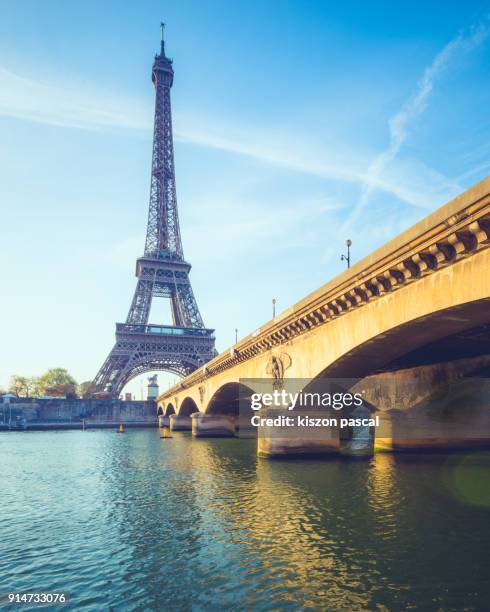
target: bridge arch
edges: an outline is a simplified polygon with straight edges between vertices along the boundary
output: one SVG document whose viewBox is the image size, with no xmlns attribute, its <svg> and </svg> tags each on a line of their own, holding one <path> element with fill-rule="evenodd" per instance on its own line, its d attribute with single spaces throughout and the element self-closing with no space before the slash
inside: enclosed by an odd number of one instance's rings
<svg viewBox="0 0 490 612">
<path fill-rule="evenodd" d="M 450 360 L 481 355 L 490 353 L 490 298 L 483 298 L 429 312 L 416 318 L 408 317 L 389 328 L 379 329 L 374 328 L 362 341 L 352 347 L 347 346 L 345 352 L 340 351 L 336 358 L 322 367 L 320 360 L 312 378 L 360 378 L 385 372 Z M 385 305 L 389 307 L 388 301 Z"/>
<path fill-rule="evenodd" d="M 206 414 L 217 415 L 239 416 L 239 411 L 240 399 L 244 400 L 254 393 L 252 389 L 244 384 L 237 381 L 232 381 L 224 384 L 217 389 L 210 399 L 205 411 Z"/>
<path fill-rule="evenodd" d="M 178 413 L 179 416 L 190 416 L 195 413 L 200 411 L 195 401 L 190 397 L 186 397 L 181 403 Z"/>
<path fill-rule="evenodd" d="M 173 414 L 175 414 L 175 409 L 173 404 L 171 403 L 169 403 L 165 406 L 164 411 L 164 416 L 169 416 Z"/>
</svg>

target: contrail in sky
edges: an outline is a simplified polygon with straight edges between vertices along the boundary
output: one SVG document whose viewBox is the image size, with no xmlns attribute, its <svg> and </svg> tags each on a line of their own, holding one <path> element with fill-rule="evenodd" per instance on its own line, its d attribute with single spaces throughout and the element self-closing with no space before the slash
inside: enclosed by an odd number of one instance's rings
<svg viewBox="0 0 490 612">
<path fill-rule="evenodd" d="M 378 183 L 382 181 L 383 171 L 397 156 L 407 137 L 410 123 L 423 113 L 427 106 L 429 96 L 437 79 L 444 71 L 456 54 L 470 51 L 483 42 L 488 35 L 488 27 L 482 24 L 473 30 L 469 36 L 465 36 L 461 33 L 448 43 L 436 56 L 432 62 L 425 70 L 413 94 L 403 106 L 400 111 L 388 120 L 389 132 L 389 143 L 387 148 L 373 159 L 368 168 L 359 199 L 356 205 L 344 225 L 344 229 L 350 228 L 367 204 Z"/>
</svg>

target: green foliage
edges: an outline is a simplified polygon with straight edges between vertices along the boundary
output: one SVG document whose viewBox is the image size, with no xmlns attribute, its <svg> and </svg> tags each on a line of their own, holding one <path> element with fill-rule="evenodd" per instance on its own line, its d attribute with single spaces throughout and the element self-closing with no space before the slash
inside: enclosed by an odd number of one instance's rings
<svg viewBox="0 0 490 612">
<path fill-rule="evenodd" d="M 48 371 L 38 379 L 38 385 L 40 392 L 44 395 L 64 395 L 67 397 L 72 397 L 76 396 L 77 381 L 70 375 L 66 369 L 62 368 L 53 368 Z"/>
<path fill-rule="evenodd" d="M 19 397 L 30 397 L 35 396 L 38 392 L 38 380 L 33 377 L 26 377 L 17 375 L 13 375 L 10 380 L 9 391 Z"/>
<path fill-rule="evenodd" d="M 19 397 L 32 397 L 40 395 L 47 395 L 73 397 L 77 397 L 77 381 L 63 368 L 55 368 L 49 370 L 39 378 L 14 375 L 10 378 L 9 391 Z M 93 390 L 84 388 L 84 392 L 94 392 L 95 388 Z M 83 383 L 84 386 L 90 383 Z M 0 389 L 0 396 L 2 391 Z"/>
</svg>

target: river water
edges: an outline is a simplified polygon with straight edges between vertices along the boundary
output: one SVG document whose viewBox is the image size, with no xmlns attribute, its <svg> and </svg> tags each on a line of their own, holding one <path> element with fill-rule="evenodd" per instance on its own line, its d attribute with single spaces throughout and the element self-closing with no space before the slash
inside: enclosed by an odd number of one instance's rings
<svg viewBox="0 0 490 612">
<path fill-rule="evenodd" d="M 188 433 L 174 433 L 172 440 L 162 440 L 156 430 L 131 430 L 124 434 L 94 430 L 83 432 L 0 433 L 0 591 L 66 591 L 72 600 L 64 609 L 114 610 L 255 610 L 438 610 L 487 609 L 490 605 L 490 457 L 489 453 L 411 456 L 380 454 L 369 462 L 329 460 L 270 461 L 256 458 L 254 440 L 220 439 L 192 439 Z"/>
</svg>

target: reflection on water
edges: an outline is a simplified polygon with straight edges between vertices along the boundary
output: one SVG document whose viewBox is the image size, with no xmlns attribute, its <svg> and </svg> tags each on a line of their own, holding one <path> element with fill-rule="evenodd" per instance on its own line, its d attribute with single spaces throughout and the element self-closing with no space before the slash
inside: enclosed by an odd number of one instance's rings
<svg viewBox="0 0 490 612">
<path fill-rule="evenodd" d="M 214 439 L 193 440 L 189 434 L 175 432 L 172 440 L 161 440 L 157 431 L 129 431 L 123 436 L 110 431 L 0 433 L 1 489 L 0 590 L 64 590 L 70 592 L 72 609 L 211 609 L 222 608 L 266 610 L 330 609 L 334 610 L 399 609 L 484 609 L 490 597 L 487 568 L 489 560 L 490 454 L 406 456 L 379 454 L 370 462 L 322 461 L 269 461 L 256 459 L 254 440 Z"/>
</svg>

